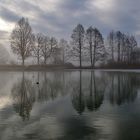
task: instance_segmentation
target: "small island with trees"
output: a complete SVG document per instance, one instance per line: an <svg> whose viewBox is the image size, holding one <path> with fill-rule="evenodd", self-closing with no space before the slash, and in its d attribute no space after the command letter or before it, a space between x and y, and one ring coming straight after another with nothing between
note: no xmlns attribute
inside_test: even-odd
<svg viewBox="0 0 140 140"><path fill-rule="evenodd" d="M137 42L135 36L127 33L123 33L120 31L116 31L112 30L105 39L104 39L102 34L99 29L91 26L85 30L82 24L78 24L73 30L71 34L71 38L69 40L63 39L59 39L59 40L54 37L50 37L49 35L44 35L43 33L39 33L35 34L33 31L31 26L27 18L22 17L16 24L11 34L10 38L11 50L17 57L21 61L21 65L17 64L11 65L7 65L0 67L0 69L6 69L6 68L19 70L24 68L28 70L37 69L37 70L42 69L54 68L75 69L140 69L140 49ZM30 64L25 64L25 63L30 57Z"/></svg>

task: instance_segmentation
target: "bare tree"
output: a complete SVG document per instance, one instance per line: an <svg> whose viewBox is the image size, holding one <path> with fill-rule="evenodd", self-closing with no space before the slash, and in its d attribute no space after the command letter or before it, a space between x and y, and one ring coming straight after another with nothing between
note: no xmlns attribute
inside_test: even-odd
<svg viewBox="0 0 140 140"><path fill-rule="evenodd" d="M44 41L43 43L44 39L44 36L40 33L38 33L35 37L35 44L33 48L33 56L37 58L37 62L38 66L40 63L40 59L42 55L41 52L43 45Z"/></svg>
<svg viewBox="0 0 140 140"><path fill-rule="evenodd" d="M130 62L129 61L130 55L130 47L131 49L130 44L130 40L129 35L121 34L123 35L122 38L122 49L121 50L122 58L121 62L126 63Z"/></svg>
<svg viewBox="0 0 140 140"><path fill-rule="evenodd" d="M133 35L129 36L131 35L127 35L123 33L121 33L121 40L120 38L121 42L121 43L120 47L121 45L120 52L121 55L120 60L121 62L130 63L131 63L131 58L132 60L131 55L132 53L134 48L137 47L137 42L134 36Z"/></svg>
<svg viewBox="0 0 140 140"><path fill-rule="evenodd" d="M53 64L62 64L63 62L61 53L62 51L63 50L59 47L57 47L53 49L52 58L53 56Z"/></svg>
<svg viewBox="0 0 140 140"><path fill-rule="evenodd" d="M125 59L125 53L127 48L127 44L129 44L129 39L128 41L127 34L126 36L123 32L122 34L121 43L121 59L120 57L121 62L124 62L125 61L124 57Z"/></svg>
<svg viewBox="0 0 140 140"><path fill-rule="evenodd" d="M12 30L11 39L11 47L14 53L18 55L22 60L22 65L24 65L24 63L25 59L31 55L32 48L34 41L34 36L32 32L32 29L28 21L29 20L25 18L21 18L17 23L13 31Z"/></svg>
<svg viewBox="0 0 140 140"><path fill-rule="evenodd" d="M86 38L89 50L90 56L91 67L93 64L93 53L94 45L93 47L94 43L94 29L91 27L89 27L86 32Z"/></svg>
<svg viewBox="0 0 140 140"><path fill-rule="evenodd" d="M136 39L133 35L131 35L129 40L130 42L130 48L131 46L130 51L130 62L134 61L131 59L133 59L132 56L133 58L132 54L134 49L135 48L137 47L137 43Z"/></svg>
<svg viewBox="0 0 140 140"><path fill-rule="evenodd" d="M51 53L50 54L53 58L53 62L55 63L56 62L58 57L57 58L59 48L58 50L58 41L55 39L57 38L51 37L50 41L49 45L50 44L51 49Z"/></svg>
<svg viewBox="0 0 140 140"><path fill-rule="evenodd" d="M121 32L119 31L117 31L116 34L116 38L118 51L118 62L122 61L121 60L121 46L122 36L123 36Z"/></svg>
<svg viewBox="0 0 140 140"><path fill-rule="evenodd" d="M54 47L56 46L56 39L52 37L52 38L47 37L49 36L44 36L44 43L42 49L42 55L44 60L44 64L45 64L47 63L47 59L50 57Z"/></svg>
<svg viewBox="0 0 140 140"><path fill-rule="evenodd" d="M113 31L111 31L108 36L107 39L108 39L109 47L111 51L111 58L112 62L114 62L114 58L115 44L115 32Z"/></svg>
<svg viewBox="0 0 140 140"><path fill-rule="evenodd" d="M132 59L133 55L133 49L137 47L137 42L134 36L133 35L129 35L121 32L119 31L114 32L114 31L110 33L108 37L109 45L110 45L109 48L111 48L112 51L110 55L111 55L111 61L114 62L123 63L127 64L131 63L133 58ZM116 54L116 57L112 56L115 54Z"/></svg>
<svg viewBox="0 0 140 140"><path fill-rule="evenodd" d="M91 66L94 67L96 62L97 61L101 59L104 55L105 51L104 49L104 45L102 44L104 44L102 35L98 29L96 28L89 27L86 32L86 39L88 44L88 48L90 55Z"/></svg>
<svg viewBox="0 0 140 140"><path fill-rule="evenodd" d="M61 48L62 52L62 56L63 64L67 63L66 62L69 58L69 45L67 41L63 39L61 39L59 43L59 47Z"/></svg>
<svg viewBox="0 0 140 140"><path fill-rule="evenodd" d="M85 35L84 27L80 24L79 23L73 31L72 36L71 34L72 42L72 48L71 52L73 57L77 57L78 58L80 63L80 68L82 65L82 52L84 44L84 33Z"/></svg>

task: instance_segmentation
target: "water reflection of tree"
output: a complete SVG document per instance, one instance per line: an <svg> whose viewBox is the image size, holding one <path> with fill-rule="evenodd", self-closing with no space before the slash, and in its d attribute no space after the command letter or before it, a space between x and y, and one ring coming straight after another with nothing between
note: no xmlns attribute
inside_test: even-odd
<svg viewBox="0 0 140 140"><path fill-rule="evenodd" d="M46 72L43 73L43 78L42 79L39 83L39 85L40 91L39 89L40 93L39 91L37 98L38 98L38 101L42 102L43 101L47 101L49 97L48 98L48 93L49 91L48 90L49 86L48 85L49 81L46 76Z"/></svg>
<svg viewBox="0 0 140 140"><path fill-rule="evenodd" d="M92 73L91 71L90 81L89 85L86 91L83 90L82 85L82 73L80 70L80 76L79 81L76 82L78 83L73 83L76 85L73 88L72 98L72 102L73 106L78 113L81 114L83 114L81 113L85 111L86 106L89 111L97 110L101 105L103 101L104 97L104 90L105 86L106 85L100 83L101 82L101 79L98 79L93 71ZM98 87L98 86L99 82L100 84L100 87ZM88 81L89 80L85 81L88 82Z"/></svg>
<svg viewBox="0 0 140 140"><path fill-rule="evenodd" d="M75 83L75 86L73 87L72 102L73 106L78 113L81 114L85 109L85 98L82 96L84 96L82 90L82 73L80 70L79 74L80 74L79 78L80 76L78 83Z"/></svg>
<svg viewBox="0 0 140 140"><path fill-rule="evenodd" d="M62 76L61 74L57 75L59 74L54 74L54 75L50 77L52 78L47 77L47 73L45 72L44 71L42 81L40 81L40 91L38 95L38 101L42 101L40 102L44 101L53 100L59 96L59 95L63 95L63 88L64 86L62 80L61 81Z"/></svg>
<svg viewBox="0 0 140 140"><path fill-rule="evenodd" d="M25 78L24 73L23 71L22 79L17 82L13 87L12 90L12 94L14 102L14 107L16 112L20 114L18 115L21 116L23 120L29 119L30 115L30 112L32 108L33 104L35 100L35 98L34 89L30 80Z"/></svg>
<svg viewBox="0 0 140 140"><path fill-rule="evenodd" d="M93 110L97 110L101 105L103 101L104 96L103 92L105 92L101 89L104 88L100 86L100 88L99 90L97 83L98 85L97 81L98 81L96 77L95 78L95 73L93 72L91 72L90 82L89 91L89 96L87 98L86 103L87 101L87 106L88 110L93 111Z"/></svg>
<svg viewBox="0 0 140 140"><path fill-rule="evenodd" d="M54 75L53 79L50 83L50 88L51 90L50 95L51 99L55 99L58 95L63 95L63 88L64 84L63 86L62 76L63 78L62 72L58 72L54 73Z"/></svg>
<svg viewBox="0 0 140 140"><path fill-rule="evenodd" d="M124 73L122 74L118 73L120 74L111 73L110 75L109 73L111 84L110 84L111 86L109 92L109 97L111 104L116 104L120 105L126 102L132 102L136 99L137 95L137 90L135 86L134 85L133 80L133 76L126 74L128 73L124 74Z"/></svg>

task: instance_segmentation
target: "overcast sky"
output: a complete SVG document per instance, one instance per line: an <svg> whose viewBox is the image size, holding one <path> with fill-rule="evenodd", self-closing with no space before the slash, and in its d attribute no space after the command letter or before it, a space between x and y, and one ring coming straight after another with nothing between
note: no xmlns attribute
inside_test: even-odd
<svg viewBox="0 0 140 140"><path fill-rule="evenodd" d="M114 29L115 30L120 30L124 32L136 35L137 39L140 39L140 0L0 0L0 42L6 45L9 40L9 36L16 22L22 17L27 17L35 33L40 32L51 36L55 36L58 38L64 38L69 39L74 27L79 23L83 24L86 28L91 25L100 29L105 38L107 34L108 34L110 30Z"/></svg>

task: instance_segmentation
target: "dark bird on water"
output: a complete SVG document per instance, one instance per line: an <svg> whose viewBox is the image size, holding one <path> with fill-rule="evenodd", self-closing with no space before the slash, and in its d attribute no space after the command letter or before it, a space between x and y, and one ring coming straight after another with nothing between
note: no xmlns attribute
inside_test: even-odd
<svg viewBox="0 0 140 140"><path fill-rule="evenodd" d="M36 82L36 84L39 84L39 82Z"/></svg>

